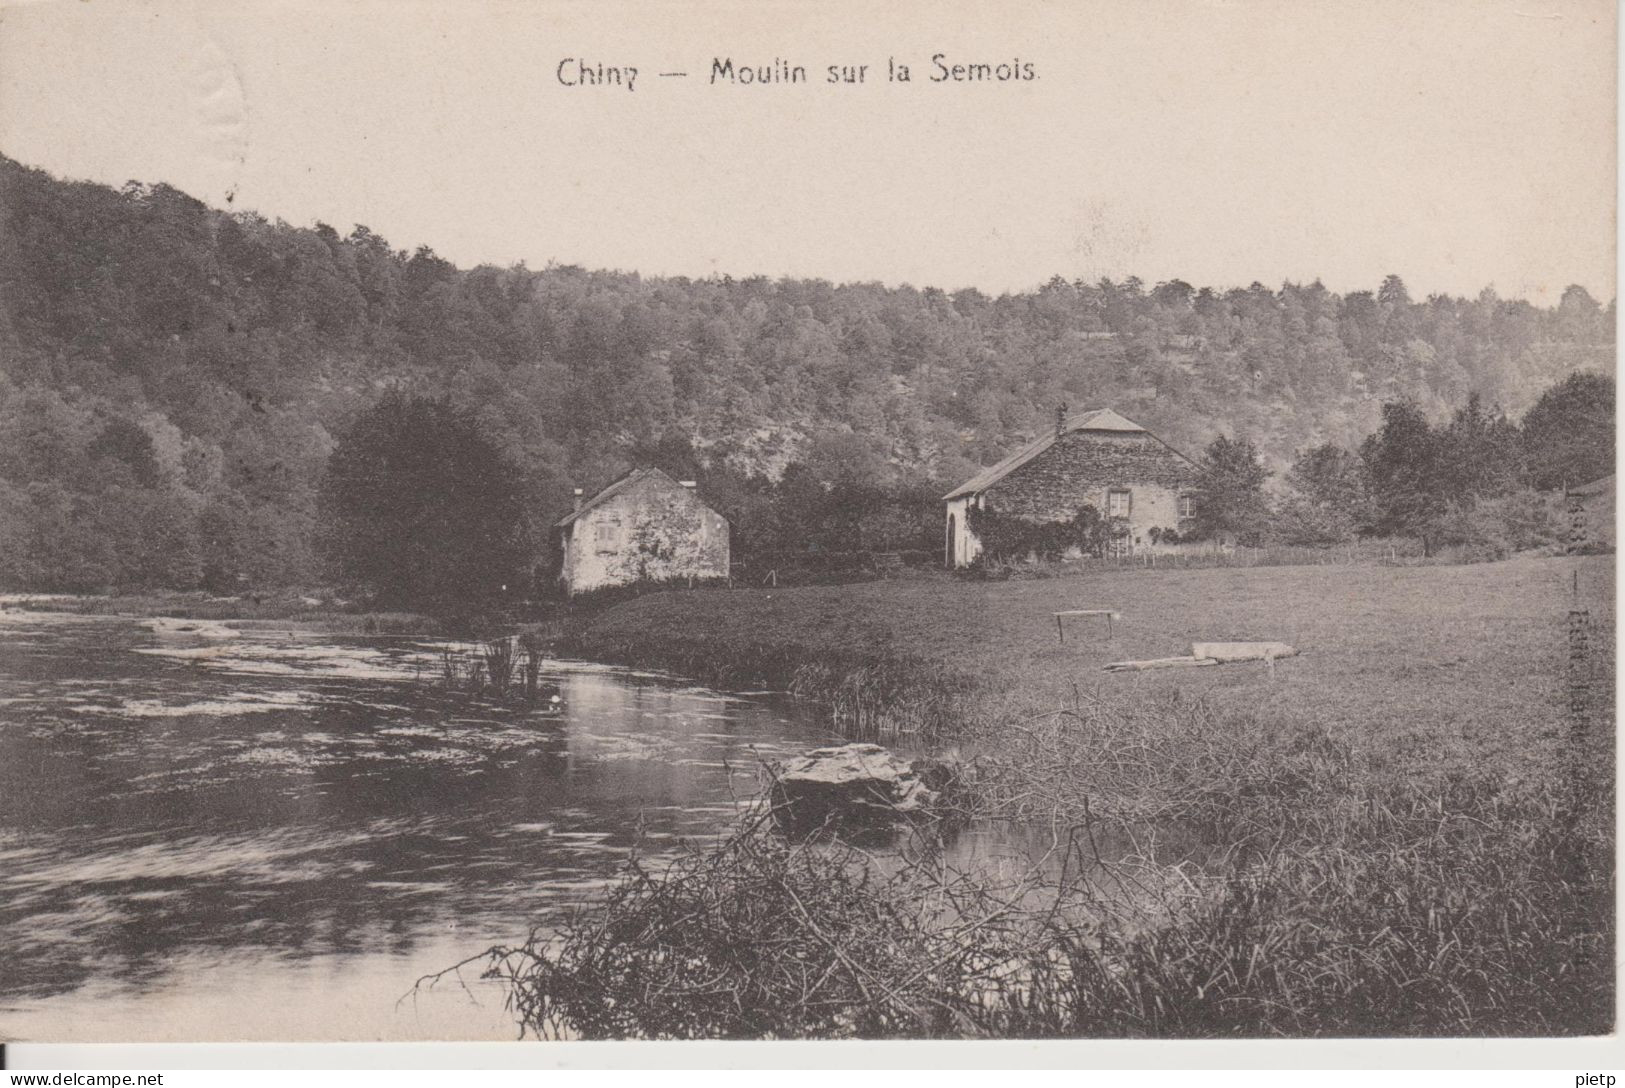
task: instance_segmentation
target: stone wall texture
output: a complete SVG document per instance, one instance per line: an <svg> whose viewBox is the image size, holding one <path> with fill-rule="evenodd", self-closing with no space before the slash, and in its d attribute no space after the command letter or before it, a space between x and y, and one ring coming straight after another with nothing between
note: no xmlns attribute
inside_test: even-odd
<svg viewBox="0 0 1625 1088"><path fill-rule="evenodd" d="M1050 447L988 488L983 501L986 509L1032 521L1070 519L1084 503L1109 516L1109 491L1128 491L1130 542L1134 548L1150 547L1151 528L1186 530L1190 524L1179 517L1179 497L1193 494L1197 479L1196 466L1146 432L1074 431L1062 435Z"/></svg>

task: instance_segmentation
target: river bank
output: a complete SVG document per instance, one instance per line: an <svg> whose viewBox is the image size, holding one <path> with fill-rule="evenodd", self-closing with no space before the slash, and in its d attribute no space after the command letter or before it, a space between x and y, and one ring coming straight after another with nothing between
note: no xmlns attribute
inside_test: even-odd
<svg viewBox="0 0 1625 1088"><path fill-rule="evenodd" d="M896 907L949 895L929 866L854 890L804 853L745 837L656 883L635 883L582 925L560 951L524 949L504 962L535 1028L692 1034L1189 1035L1575 1034L1611 1027L1613 570L1607 557L1423 568L1293 568L1118 573L1034 582L972 583L940 578L786 590L656 594L585 619L564 641L571 652L730 683L778 685L827 702L839 727L904 743L957 747L973 764L972 815L1052 828L1064 853L1108 830L1146 841L1126 876L1146 894L1104 902L1098 881L1045 884L1049 907L972 927ZM1180 654L1194 640L1285 640L1305 655L1277 663L1115 676L1100 671L1106 661ZM767 899L779 941L799 942L830 1003L804 1001L807 978L737 970L738 949L760 941L748 917L703 905L738 902L733 893ZM692 983L661 965L678 959L752 997L731 1007L778 1010L771 1020L718 1009L675 1026L636 996ZM1115 630L1056 632L1054 612L1082 607L1121 610ZM1200 844L1201 863L1160 860L1155 843L1175 835ZM624 949L594 937L627 925L653 938ZM1000 889L959 883L956 894L998 902ZM986 965L1023 962L1021 986ZM655 946L687 955L647 961L639 949ZM876 946L857 918L886 935Z"/></svg>
<svg viewBox="0 0 1625 1088"><path fill-rule="evenodd" d="M457 634L445 620L417 612L365 609L339 599L286 592L230 596L184 591L159 591L150 593L92 594L9 593L0 595L0 609L93 616L127 616L215 622L231 622L247 629L270 627L337 634L442 636Z"/></svg>

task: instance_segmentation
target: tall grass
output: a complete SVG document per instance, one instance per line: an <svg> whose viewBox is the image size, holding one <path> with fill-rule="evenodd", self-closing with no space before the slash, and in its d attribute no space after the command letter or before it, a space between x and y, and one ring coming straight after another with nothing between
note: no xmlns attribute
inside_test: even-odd
<svg viewBox="0 0 1625 1088"><path fill-rule="evenodd" d="M1171 1036L1591 1034L1612 1028L1612 815L1602 794L1576 797L1558 777L1515 782L1488 772L1398 775L1384 753L1362 752L1315 728L1281 730L1215 715L1201 701L1167 699L1147 708L1084 694L1072 706L1015 723L1020 743L982 746L972 766L971 814L1051 827L1052 850L1015 878L951 870L935 850L880 857L838 845L786 841L765 831L759 814L714 849L696 849L662 872L633 866L602 905L576 912L553 934L489 953L489 971L511 981L515 1009L531 1032L594 1038ZM1103 854L1104 840L1133 845ZM1175 858L1157 841L1183 843Z"/></svg>
<svg viewBox="0 0 1625 1088"><path fill-rule="evenodd" d="M787 688L791 693L827 707L833 730L852 740L923 743L944 740L960 727L969 702L983 690L981 684L942 664L905 657L881 657L830 661L825 654L821 659L802 662L791 672Z"/></svg>

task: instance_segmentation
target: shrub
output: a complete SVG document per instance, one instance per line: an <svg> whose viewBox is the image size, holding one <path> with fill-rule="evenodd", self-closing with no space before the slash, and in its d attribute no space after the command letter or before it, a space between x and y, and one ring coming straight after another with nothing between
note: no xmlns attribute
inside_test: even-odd
<svg viewBox="0 0 1625 1088"><path fill-rule="evenodd" d="M1122 518L1104 519L1092 505L1085 504L1068 520L1034 520L971 506L967 510L967 525L981 543L982 551L978 560L983 564L1022 559L1032 556L1042 560L1056 559L1075 547L1086 555L1102 555L1111 541L1126 535L1128 526Z"/></svg>
<svg viewBox="0 0 1625 1088"><path fill-rule="evenodd" d="M728 586L728 580L720 578L678 578L642 580L619 585L604 586L559 599L565 611L581 614L597 612L622 602L651 593L690 589L719 588Z"/></svg>
<svg viewBox="0 0 1625 1088"><path fill-rule="evenodd" d="M1525 490L1470 504L1453 504L1438 522L1438 542L1444 545L1459 548L1471 556L1487 560L1500 559L1519 552L1542 548L1559 548L1564 544L1565 532L1559 506L1551 496Z"/></svg>
<svg viewBox="0 0 1625 1088"><path fill-rule="evenodd" d="M962 887L964 920L952 920L953 899L932 901L910 871L889 877L853 848L790 843L762 829L759 818L711 851L690 851L663 872L651 872L635 864L600 909L571 913L554 940L536 936L521 948L493 950L491 973L511 980L514 1006L526 1028L542 1036L573 1035L586 1039L805 1038L941 1037L974 1034L981 1004L1013 984L1007 965L1020 947L1000 940L1013 926L997 922L992 903L977 910L978 888ZM978 916L996 920L977 928L970 923Z"/></svg>
<svg viewBox="0 0 1625 1088"><path fill-rule="evenodd" d="M1280 503L1271 526L1274 536L1288 545L1316 546L1346 543L1355 539L1358 523L1344 511L1324 504L1318 504L1293 494Z"/></svg>

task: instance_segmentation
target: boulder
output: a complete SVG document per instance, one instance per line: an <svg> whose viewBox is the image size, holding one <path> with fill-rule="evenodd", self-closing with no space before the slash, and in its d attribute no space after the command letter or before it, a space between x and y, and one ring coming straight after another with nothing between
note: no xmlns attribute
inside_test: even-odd
<svg viewBox="0 0 1625 1088"><path fill-rule="evenodd" d="M870 830L888 827L910 817L929 815L940 796L937 790L930 788L917 765L876 744L857 743L815 750L781 765L769 793L776 825L785 832L798 833L839 826ZM934 764L926 772L934 780L940 775Z"/></svg>

